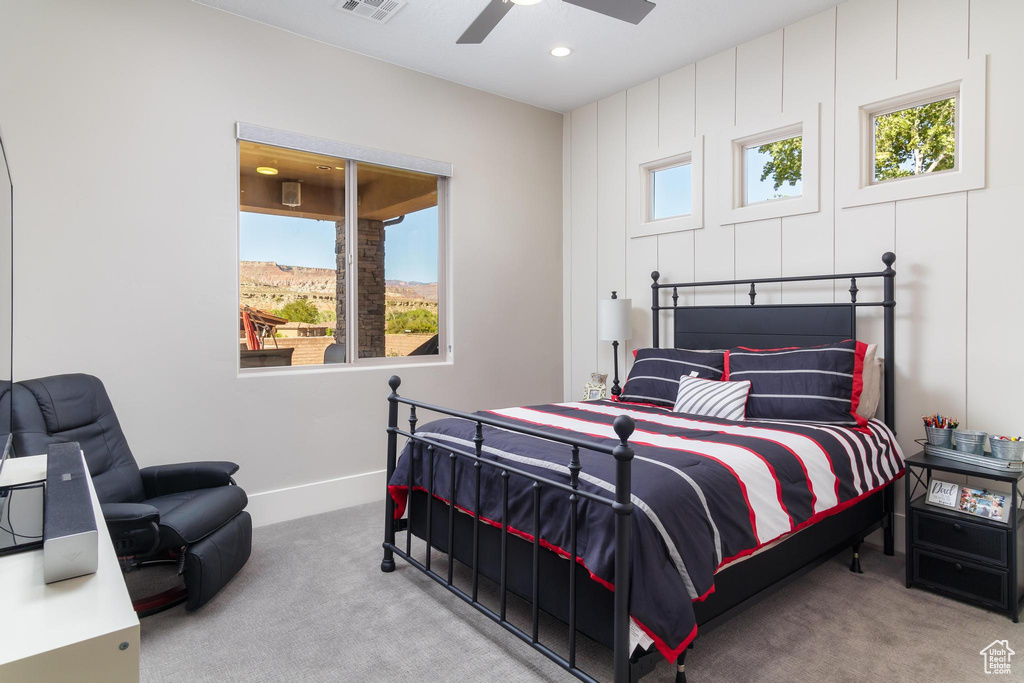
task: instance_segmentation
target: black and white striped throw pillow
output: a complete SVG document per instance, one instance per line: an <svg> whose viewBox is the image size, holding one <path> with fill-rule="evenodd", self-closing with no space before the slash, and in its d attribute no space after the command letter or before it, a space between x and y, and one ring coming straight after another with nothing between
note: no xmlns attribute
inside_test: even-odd
<svg viewBox="0 0 1024 683"><path fill-rule="evenodd" d="M761 419L818 422L847 425L863 425L867 422L856 413L863 387L865 344L851 340L823 346L758 350L741 347L730 350L728 380L750 380L752 384L746 411L746 419Z"/></svg>
<svg viewBox="0 0 1024 683"><path fill-rule="evenodd" d="M745 407L751 386L751 381L719 381L683 376L679 379L677 394L674 406L674 412L733 420L744 420Z"/></svg>
<svg viewBox="0 0 1024 683"><path fill-rule="evenodd" d="M702 378L720 380L723 376L726 363L726 350L692 350L669 348L642 348L635 351L635 359L620 397L620 401L651 404L670 408L674 405L680 377L693 375Z"/></svg>

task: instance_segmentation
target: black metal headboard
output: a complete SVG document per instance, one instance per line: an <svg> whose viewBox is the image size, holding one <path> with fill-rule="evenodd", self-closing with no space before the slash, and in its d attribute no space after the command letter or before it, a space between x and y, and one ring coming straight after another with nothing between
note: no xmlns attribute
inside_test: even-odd
<svg viewBox="0 0 1024 683"><path fill-rule="evenodd" d="M660 340L660 311L669 310L674 312L673 345L678 348L710 349L743 346L770 348L823 344L856 338L856 312L858 307L882 307L884 330L884 422L895 431L894 408L895 375L894 370L894 343L895 271L892 267L897 257L890 251L881 256L886 269L876 272L817 275L683 283L659 283L660 273L652 272L652 299L653 345L658 348ZM756 284L822 281L850 280L850 303L832 303L756 304ZM720 287L749 284L750 305L678 305L678 292L680 288L701 287ZM859 301L857 280L883 279L883 301ZM660 290L672 290L672 305L660 305Z"/></svg>

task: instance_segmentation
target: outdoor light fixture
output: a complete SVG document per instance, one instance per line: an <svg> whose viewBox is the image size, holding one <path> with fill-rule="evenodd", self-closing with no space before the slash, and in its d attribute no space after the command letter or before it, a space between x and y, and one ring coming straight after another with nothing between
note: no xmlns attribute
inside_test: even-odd
<svg viewBox="0 0 1024 683"><path fill-rule="evenodd" d="M289 182L282 182L282 204L294 208L301 205L301 184L298 182L291 181Z"/></svg>
<svg viewBox="0 0 1024 683"><path fill-rule="evenodd" d="M278 175L278 169L271 167L261 166L256 168L257 172L264 175Z"/></svg>
<svg viewBox="0 0 1024 683"><path fill-rule="evenodd" d="M571 49L563 46L559 46L552 49L550 52L551 55L557 57L563 57L567 56L571 53Z"/></svg>

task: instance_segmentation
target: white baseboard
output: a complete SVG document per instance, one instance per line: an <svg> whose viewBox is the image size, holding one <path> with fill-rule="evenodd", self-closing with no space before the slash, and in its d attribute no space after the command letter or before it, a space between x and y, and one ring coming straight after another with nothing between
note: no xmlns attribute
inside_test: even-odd
<svg viewBox="0 0 1024 683"><path fill-rule="evenodd" d="M253 526L262 526L370 502L382 501L386 471L380 470L345 477L299 485L250 495L247 508L253 519Z"/></svg>

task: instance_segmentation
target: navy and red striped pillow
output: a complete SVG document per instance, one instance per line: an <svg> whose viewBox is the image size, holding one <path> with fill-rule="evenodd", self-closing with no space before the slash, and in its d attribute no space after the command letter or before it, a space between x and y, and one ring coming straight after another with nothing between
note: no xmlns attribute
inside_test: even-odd
<svg viewBox="0 0 1024 683"><path fill-rule="evenodd" d="M861 342L848 340L838 343L818 346L775 349L752 349L741 347L730 350L728 380L750 380L752 384L746 407L746 419L760 419L825 423L863 426L867 421L856 413L863 387L864 356L867 346Z"/></svg>
<svg viewBox="0 0 1024 683"><path fill-rule="evenodd" d="M641 348L634 353L635 360L619 398L619 401L650 404L672 408L675 404L680 377L693 376L708 379L721 380L726 370L727 351L721 350L691 350L671 348Z"/></svg>

